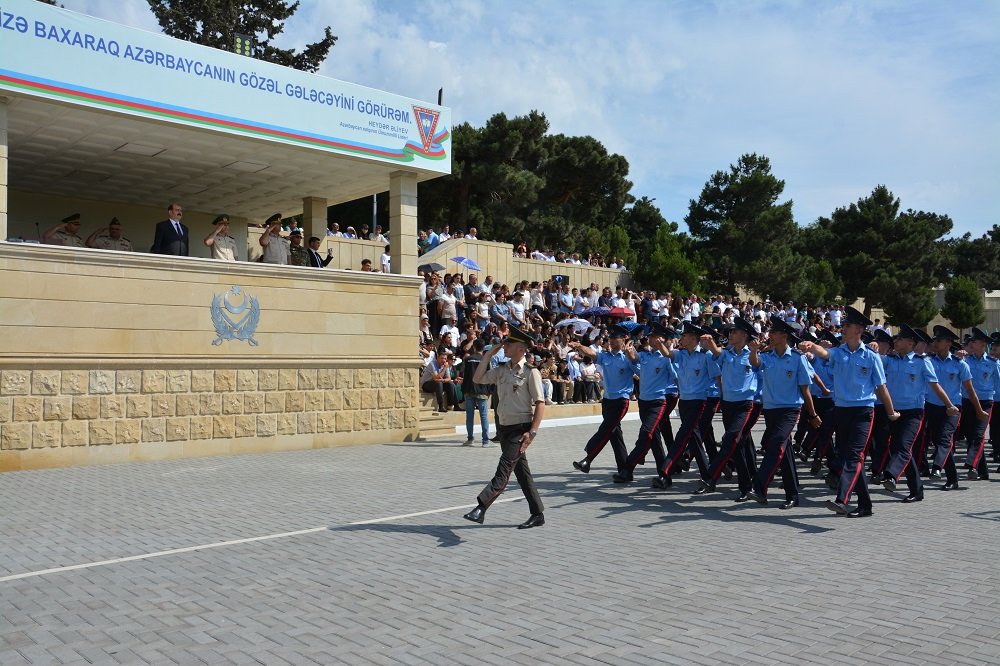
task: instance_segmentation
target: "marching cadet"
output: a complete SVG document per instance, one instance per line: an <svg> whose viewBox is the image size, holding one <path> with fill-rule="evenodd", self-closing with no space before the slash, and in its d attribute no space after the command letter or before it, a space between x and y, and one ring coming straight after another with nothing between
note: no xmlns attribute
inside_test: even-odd
<svg viewBox="0 0 1000 666"><path fill-rule="evenodd" d="M647 338L651 351L642 351L638 353L639 375L638 407L641 424L638 437L634 447L627 457L623 470L613 476L614 483L628 483L632 481L635 467L644 462L646 454L652 449L658 470L665 464L665 454L661 440L661 432L665 422L669 429L669 415L677 404L677 374L671 359L667 340L674 340L674 330L653 321L649 326Z"/></svg>
<svg viewBox="0 0 1000 666"><path fill-rule="evenodd" d="M238 250L236 241L233 237L229 235L229 223L230 217L226 214L220 214L213 220L214 229L203 241L206 246L210 247L213 259L233 262L238 261Z"/></svg>
<svg viewBox="0 0 1000 666"><path fill-rule="evenodd" d="M884 409L880 409L881 403L876 395L870 447L871 454L870 483L874 485L880 484L882 479L882 472L889 458L889 449L890 427ZM893 343L892 337L881 328L876 328L872 331L873 345L882 360L891 351Z"/></svg>
<svg viewBox="0 0 1000 666"><path fill-rule="evenodd" d="M629 338L629 331L615 324L609 331L611 351L595 352L592 348L577 342L570 343L570 347L587 358L596 359L596 363L601 366L604 380L604 393L602 397L602 422L597 431L585 445L585 456L582 460L572 462L575 468L585 473L589 473L592 462L610 441L615 456L618 474L625 475L627 454L620 425L630 406L630 397L634 388L633 377L639 371L637 354Z"/></svg>
<svg viewBox="0 0 1000 666"><path fill-rule="evenodd" d="M807 356L815 373L813 383L810 387L814 406L823 424L820 428L808 430L802 444L801 461L808 462L809 454L814 452L813 462L809 471L814 475L819 475L823 460L831 460L830 452L833 435L833 424L832 411L834 404L833 396L834 384L829 369L828 361L810 352ZM839 345L840 341L828 328L820 333L817 342L828 349Z"/></svg>
<svg viewBox="0 0 1000 666"><path fill-rule="evenodd" d="M842 344L838 347L828 350L814 343L803 343L803 347L824 359L828 359L835 386L833 417L835 421L836 442L841 470L836 499L827 501L827 508L839 514L857 518L874 515L864 473L864 461L873 423L873 417L876 394L880 398L890 421L898 420L900 414L894 410L892 399L885 387L885 375L880 357L876 352L862 343L862 335L873 322L856 309L848 306L842 332ZM858 507L853 511L847 504L856 490L858 497Z"/></svg>
<svg viewBox="0 0 1000 666"><path fill-rule="evenodd" d="M792 446L792 434L804 405L807 418L812 428L819 428L822 423L814 407L809 387L812 382L809 364L804 355L789 344L798 341L793 327L777 316L772 316L770 338L772 345L771 351L759 354L760 344L757 340L749 340L749 363L762 369L761 375L765 431L762 438L763 458L754 478L753 488L747 495L760 504L767 504L767 490L780 466L786 502L780 508L789 509L799 506L798 483Z"/></svg>
<svg viewBox="0 0 1000 666"><path fill-rule="evenodd" d="M501 455L494 477L484 488L477 498L477 507L463 516L468 520L482 524L487 510L505 488L513 472L529 505L530 517L517 528L526 529L544 525L543 505L534 483L525 453L534 440L543 417L545 403L539 371L529 366L525 357L529 346L536 344L534 336L510 324L509 333L502 345L495 345L484 355L473 376L474 384L495 384L498 396L497 421L497 433L500 441ZM509 360L506 364L490 367L490 360L502 349Z"/></svg>
<svg viewBox="0 0 1000 666"><path fill-rule="evenodd" d="M935 326L933 330L933 354L930 358L932 366L940 384L951 404L964 406L963 393L970 404L970 418L985 420L989 417L982 409L972 382L972 374L968 364L952 354L952 345L958 338L957 334L943 326ZM935 394L928 394L926 408L928 447L933 450L934 462L929 475L933 478L941 478L941 470L945 472L946 482L942 489L947 491L959 489L957 471L954 459L954 441L960 418L959 413L947 414L945 401Z"/></svg>
<svg viewBox="0 0 1000 666"><path fill-rule="evenodd" d="M672 486L672 475L682 455L688 451L696 459L702 480L708 481L709 462L701 440L700 427L710 384L720 376L721 370L712 355L699 348L699 341L707 344L713 337L710 331L685 321L680 340L680 349L671 349L671 357L676 364L678 376L680 425L673 441L670 445L665 463L659 470L659 476L652 481L652 487L663 489Z"/></svg>
<svg viewBox="0 0 1000 666"><path fill-rule="evenodd" d="M882 483L886 490L894 491L901 475L905 472L909 495L901 501L908 503L923 501L924 496L923 485L914 453L924 418L925 396L929 387L942 402L949 417L958 414L958 408L952 403L940 385L930 359L913 351L920 335L907 324L902 324L893 344L895 350L882 358L886 377L886 385L900 418L890 424L890 444L887 461L877 482Z"/></svg>
<svg viewBox="0 0 1000 666"><path fill-rule="evenodd" d="M991 337L980 329L973 327L971 336L966 346L968 354L963 360L969 366L973 391L963 386L963 394L960 424L961 435L966 439L968 449L966 460L969 480L988 479L989 475L984 449L986 430L992 412L995 395L1000 387L1000 364L985 352ZM972 398L972 392L978 398L979 408L978 411Z"/></svg>
<svg viewBox="0 0 1000 666"><path fill-rule="evenodd" d="M723 425L725 430L719 451L711 460L707 482L703 481L694 494L706 494L714 491L719 478L729 461L735 459L740 497L747 496L753 488L753 482L756 471L756 461L752 451L747 449L745 442L759 379L750 360L751 352L746 343L757 339L757 334L751 323L737 315L728 335L729 347L722 349L713 340L706 344L721 369L721 381L722 387L721 408Z"/></svg>
<svg viewBox="0 0 1000 666"><path fill-rule="evenodd" d="M42 234L41 242L44 244L58 245L72 247L84 247L84 241L77 235L81 222L81 217L80 213L74 213L62 219L60 223L53 226Z"/></svg>
<svg viewBox="0 0 1000 666"><path fill-rule="evenodd" d="M122 235L122 226L117 217L113 217L110 221L107 227L101 228L94 231L85 241L86 246L98 249L132 252L133 247L130 241Z"/></svg>

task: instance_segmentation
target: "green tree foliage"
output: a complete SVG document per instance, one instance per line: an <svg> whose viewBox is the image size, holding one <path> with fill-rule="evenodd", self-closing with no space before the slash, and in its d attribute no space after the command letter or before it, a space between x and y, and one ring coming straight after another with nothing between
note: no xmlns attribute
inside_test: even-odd
<svg viewBox="0 0 1000 666"><path fill-rule="evenodd" d="M608 245L607 253L603 255L605 258L614 257L618 260L618 264L623 264L630 269L635 269L637 256L632 247L630 234L624 227L619 224L613 224L606 230L605 235Z"/></svg>
<svg viewBox="0 0 1000 666"><path fill-rule="evenodd" d="M300 2L289 3L283 0L146 0L165 34L196 43L229 51L233 49L235 34L249 35L255 40L253 57L308 72L315 72L326 58L338 38L332 34L330 27L325 27L323 39L305 46L302 51L278 48L272 42L284 29L286 20L298 10Z"/></svg>
<svg viewBox="0 0 1000 666"><path fill-rule="evenodd" d="M938 276L939 281L946 282L952 275L959 275L971 278L984 289L1000 289L1000 225L994 225L990 231L978 238L973 238L969 232L957 239L948 240L943 243L947 258Z"/></svg>
<svg viewBox="0 0 1000 666"><path fill-rule="evenodd" d="M886 299L898 298L898 292L931 286L947 256L939 240L952 229L952 221L945 215L910 210L900 213L900 201L884 185L878 185L870 195L847 207L838 208L829 218L821 218L803 232L807 237L802 244L816 251L814 255L828 260L843 283L843 297L848 302L864 298L866 314L870 314L872 307L887 303Z"/></svg>
<svg viewBox="0 0 1000 666"><path fill-rule="evenodd" d="M618 224L626 230L630 238L631 245L638 261L646 261L651 254L655 244L655 236L658 229L668 223L654 203L653 199L643 196L634 202L634 204L624 209L619 216ZM633 268L634 261L626 264L629 268Z"/></svg>
<svg viewBox="0 0 1000 666"><path fill-rule="evenodd" d="M798 230L793 218L791 200L778 204L785 183L772 175L769 158L747 153L727 171L717 171L706 184L697 200L691 200L685 220L705 259L713 286L734 294L738 283L760 293L775 293L786 290L796 281L798 255L790 250L795 241Z"/></svg>
<svg viewBox="0 0 1000 666"><path fill-rule="evenodd" d="M641 285L659 292L686 293L696 292L701 293L706 285L704 266L691 238L685 234L679 232L677 223L665 221L654 233L648 256L634 267L634 276Z"/></svg>
<svg viewBox="0 0 1000 666"><path fill-rule="evenodd" d="M944 297L945 303L940 313L955 327L961 329L966 329L981 324L985 317L984 306L982 294L977 284L972 279L962 276L956 276L946 285Z"/></svg>
<svg viewBox="0 0 1000 666"><path fill-rule="evenodd" d="M490 118L482 128L475 128L467 123L457 126L453 133L453 166L451 175L419 184L420 227L449 225L453 230L477 227L482 238L513 243L524 241L532 248L569 249L606 255L611 245L600 235L617 222L634 238L623 209L634 200L629 191L632 185L627 179L628 163L621 155L611 154L593 136L575 137L548 134L549 125L543 114L533 111L526 115L510 118L501 112Z"/></svg>
<svg viewBox="0 0 1000 666"><path fill-rule="evenodd" d="M918 328L926 328L927 324L938 314L938 309L935 303L933 290L926 286L916 286L908 289L885 293L882 302L882 306L886 313L887 323L897 325L905 323Z"/></svg>

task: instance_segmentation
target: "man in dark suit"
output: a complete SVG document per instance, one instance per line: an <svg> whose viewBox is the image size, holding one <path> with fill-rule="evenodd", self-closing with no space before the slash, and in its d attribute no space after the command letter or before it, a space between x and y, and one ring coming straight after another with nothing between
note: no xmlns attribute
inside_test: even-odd
<svg viewBox="0 0 1000 666"><path fill-rule="evenodd" d="M332 248L328 249L325 259L320 255L318 251L322 241L319 237L312 236L309 240L309 249L308 251L309 265L315 268L324 268L333 260Z"/></svg>
<svg viewBox="0 0 1000 666"><path fill-rule="evenodd" d="M173 202L167 208L168 219L157 224L155 230L155 238L149 253L179 256L189 256L189 235L188 228L180 222L183 212L181 204Z"/></svg>

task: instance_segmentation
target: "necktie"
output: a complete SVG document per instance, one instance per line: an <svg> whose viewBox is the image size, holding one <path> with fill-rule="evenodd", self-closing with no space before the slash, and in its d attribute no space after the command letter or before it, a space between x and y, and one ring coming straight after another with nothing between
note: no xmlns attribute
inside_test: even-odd
<svg viewBox="0 0 1000 666"><path fill-rule="evenodd" d="M176 232L178 236L182 238L183 236L180 225L178 222L174 221L174 227Z"/></svg>

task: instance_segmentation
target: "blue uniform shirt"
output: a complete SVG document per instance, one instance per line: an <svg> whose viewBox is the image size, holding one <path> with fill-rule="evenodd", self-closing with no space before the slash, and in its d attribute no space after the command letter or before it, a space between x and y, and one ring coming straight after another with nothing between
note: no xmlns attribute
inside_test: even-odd
<svg viewBox="0 0 1000 666"><path fill-rule="evenodd" d="M746 346L739 354L731 347L722 351L720 356L716 359L721 368L722 376L722 398L728 402L742 402L752 400L757 392L758 384L758 378L750 361L750 351Z"/></svg>
<svg viewBox="0 0 1000 666"><path fill-rule="evenodd" d="M803 354L789 347L780 356L773 350L759 355L763 389L762 396L764 409L799 407L804 401L800 386L808 386L812 383L808 361Z"/></svg>
<svg viewBox="0 0 1000 666"><path fill-rule="evenodd" d="M670 358L662 355L659 351L641 351L639 355L639 400L662 400L666 394L671 392L676 393L676 370Z"/></svg>
<svg viewBox="0 0 1000 666"><path fill-rule="evenodd" d="M674 352L674 359L677 365L678 382L681 400L705 400L708 396L709 385L721 374L721 370L711 354L700 350L691 353L683 349Z"/></svg>
<svg viewBox="0 0 1000 666"><path fill-rule="evenodd" d="M610 352L602 351L597 354L596 362L602 368L605 391L604 397L608 399L629 399L634 388L633 376L639 371L638 365L630 360L624 352Z"/></svg>
<svg viewBox="0 0 1000 666"><path fill-rule="evenodd" d="M937 383L938 379L930 360L924 356L919 356L911 352L904 357L894 356L882 356L886 379L886 384L892 398L894 409L901 410L923 408L927 395L932 393L928 388L927 383Z"/></svg>
<svg viewBox="0 0 1000 666"><path fill-rule="evenodd" d="M930 359L932 367L942 388L955 406L961 405L962 395L962 383L972 378L970 368L964 360L959 360L950 354L943 360L935 353ZM926 403L941 406L945 406L935 392L929 392L926 396Z"/></svg>
<svg viewBox="0 0 1000 666"><path fill-rule="evenodd" d="M829 350L828 365L836 387L833 404L838 407L873 407L875 403L875 389L885 383L884 369L878 353L861 343L853 352L844 344Z"/></svg>
<svg viewBox="0 0 1000 666"><path fill-rule="evenodd" d="M997 385L1000 380L1000 364L988 355L978 358L969 353L964 360L970 369L973 386L980 401L994 401ZM967 391L963 388L963 396L968 398Z"/></svg>
<svg viewBox="0 0 1000 666"><path fill-rule="evenodd" d="M814 355L810 364L816 376L818 376L823 383L830 392L829 396L824 394L818 383L813 383L810 387L810 393L815 398L833 398L833 378L829 368L828 361L819 357Z"/></svg>
<svg viewBox="0 0 1000 666"><path fill-rule="evenodd" d="M762 369L760 366L753 368L753 373L756 377L757 387L752 400L757 403L762 403L763 386L762 375Z"/></svg>

